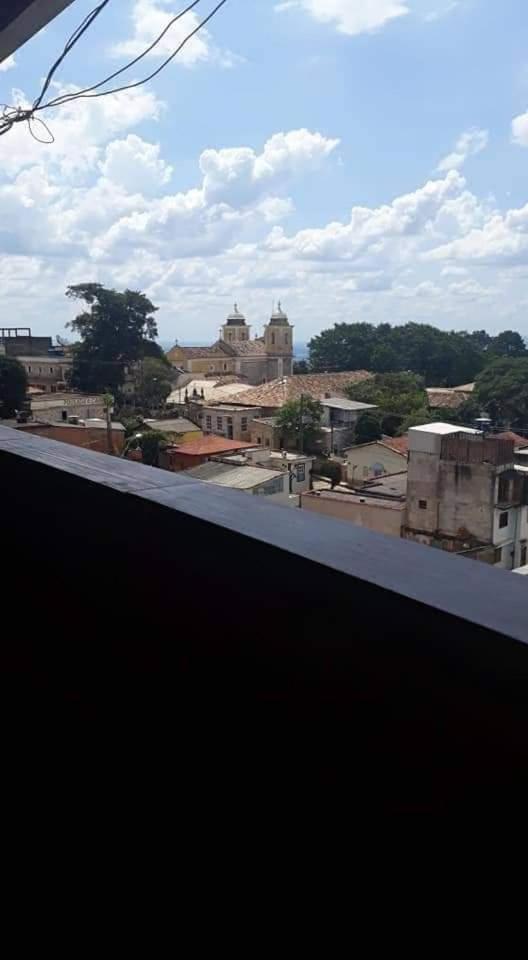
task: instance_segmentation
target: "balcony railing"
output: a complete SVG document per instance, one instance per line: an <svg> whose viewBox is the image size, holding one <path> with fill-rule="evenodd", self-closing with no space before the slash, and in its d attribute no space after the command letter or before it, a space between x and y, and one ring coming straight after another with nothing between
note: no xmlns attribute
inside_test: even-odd
<svg viewBox="0 0 528 960"><path fill-rule="evenodd" d="M428 548L298 510L292 510L191 479L0 427L0 468L4 607L11 615L2 642L3 703L9 705L12 730L42 734L51 724L72 742L94 740L101 751L125 751L140 775L146 763L178 770L178 779L210 794L213 788L235 795L259 784L281 797L289 787L341 791L352 807L373 810L444 810L507 799L526 803L525 776L528 758L528 694L527 597L525 579Z"/></svg>

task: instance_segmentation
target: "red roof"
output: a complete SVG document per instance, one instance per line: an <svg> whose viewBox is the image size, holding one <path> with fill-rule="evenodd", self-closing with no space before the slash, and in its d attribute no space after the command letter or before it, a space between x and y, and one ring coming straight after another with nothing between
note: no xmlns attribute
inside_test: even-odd
<svg viewBox="0 0 528 960"><path fill-rule="evenodd" d="M247 448L253 447L256 445L247 442L235 441L216 436L207 436L179 445L172 445L167 449L172 453L183 454L191 456L204 456L232 452Z"/></svg>
<svg viewBox="0 0 528 960"><path fill-rule="evenodd" d="M408 435L398 437L382 436L382 443L386 446L403 455L408 454L409 446Z"/></svg>
<svg viewBox="0 0 528 960"><path fill-rule="evenodd" d="M528 439L524 438L517 434L511 431L507 431L494 435L499 439L501 439L513 441L515 446L519 447L523 447L528 446Z"/></svg>

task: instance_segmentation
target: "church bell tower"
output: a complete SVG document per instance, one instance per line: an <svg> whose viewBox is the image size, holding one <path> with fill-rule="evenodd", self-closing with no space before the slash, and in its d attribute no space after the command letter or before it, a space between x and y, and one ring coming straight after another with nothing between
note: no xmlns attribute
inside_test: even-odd
<svg viewBox="0 0 528 960"><path fill-rule="evenodd" d="M233 312L227 318L221 329L221 336L223 341L229 344L236 344L244 341L248 341L250 337L250 326L247 325L245 316L240 312L235 302Z"/></svg>
<svg viewBox="0 0 528 960"><path fill-rule="evenodd" d="M293 328L283 310L280 301L272 314L269 322L264 329L264 339L266 352L269 357L277 358L278 362L277 376L291 375L293 366Z"/></svg>

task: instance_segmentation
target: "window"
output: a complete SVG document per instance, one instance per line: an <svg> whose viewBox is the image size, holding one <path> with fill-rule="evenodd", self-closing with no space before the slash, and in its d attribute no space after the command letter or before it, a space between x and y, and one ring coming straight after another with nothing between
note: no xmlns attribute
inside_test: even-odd
<svg viewBox="0 0 528 960"><path fill-rule="evenodd" d="M427 508L427 501L425 500L419 500L418 506L419 504L419 509L424 510L428 509Z"/></svg>
<svg viewBox="0 0 528 960"><path fill-rule="evenodd" d="M223 370L226 371L227 371L227 363L224 363L223 366Z"/></svg>
<svg viewBox="0 0 528 960"><path fill-rule="evenodd" d="M68 413L67 415L67 410L63 410L62 413L62 421L66 421L67 419Z"/></svg>
<svg viewBox="0 0 528 960"><path fill-rule="evenodd" d="M38 370L39 374L43 373L42 372L42 367L39 367Z"/></svg>
<svg viewBox="0 0 528 960"><path fill-rule="evenodd" d="M209 431L213 430L212 429L212 418L209 414L207 417L206 415L206 429Z"/></svg>
<svg viewBox="0 0 528 960"><path fill-rule="evenodd" d="M502 548L495 548L494 552L493 564L500 563L502 559Z"/></svg>
<svg viewBox="0 0 528 960"><path fill-rule="evenodd" d="M275 343L275 335L273 332L271 336L271 342L273 346Z"/></svg>
<svg viewBox="0 0 528 960"><path fill-rule="evenodd" d="M267 438L265 441L265 446L269 447L270 445L270 440Z"/></svg>
<svg viewBox="0 0 528 960"><path fill-rule="evenodd" d="M50 374L53 374L53 367L51 367L49 368Z"/></svg>
<svg viewBox="0 0 528 960"><path fill-rule="evenodd" d="M241 431L246 434L248 427L248 418L246 417L242 417L241 420Z"/></svg>
<svg viewBox="0 0 528 960"><path fill-rule="evenodd" d="M232 417L227 417L227 422L228 426L232 426L233 422L233 421Z"/></svg>
<svg viewBox="0 0 528 960"><path fill-rule="evenodd" d="M499 517L499 528L502 529L508 526L509 518L509 514L506 510L506 512L501 513Z"/></svg>
<svg viewBox="0 0 528 960"><path fill-rule="evenodd" d="M520 566L525 566L527 562L527 545L525 544L521 546Z"/></svg>
<svg viewBox="0 0 528 960"><path fill-rule="evenodd" d="M210 364L209 369L211 372L214 371L214 365L212 364Z"/></svg>
<svg viewBox="0 0 528 960"><path fill-rule="evenodd" d="M217 417L217 428L218 430L222 430L223 428L223 418L221 417Z"/></svg>
<svg viewBox="0 0 528 960"><path fill-rule="evenodd" d="M374 477L378 477L383 475L385 471L382 463L376 462L378 463L374 463L373 467Z"/></svg>
<svg viewBox="0 0 528 960"><path fill-rule="evenodd" d="M300 483L305 481L305 464L303 463L297 465L297 482Z"/></svg>
<svg viewBox="0 0 528 960"><path fill-rule="evenodd" d="M257 442L260 446L262 442L261 440L261 437L257 437Z"/></svg>
<svg viewBox="0 0 528 960"><path fill-rule="evenodd" d="M285 334L284 337L284 341L285 345L288 345L288 334Z"/></svg>
<svg viewBox="0 0 528 960"><path fill-rule="evenodd" d="M27 370L30 374L32 370L32 369L31 365L30 364L27 368Z"/></svg>

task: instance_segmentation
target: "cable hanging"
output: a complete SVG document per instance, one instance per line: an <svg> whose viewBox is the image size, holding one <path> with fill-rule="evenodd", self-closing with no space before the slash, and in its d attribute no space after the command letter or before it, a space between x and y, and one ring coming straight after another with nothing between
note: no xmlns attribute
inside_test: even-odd
<svg viewBox="0 0 528 960"><path fill-rule="evenodd" d="M99 90L104 86L139 62L155 48L175 23L195 8L202 0L194 0L170 20L162 31L142 53L98 83L79 91L60 95L46 102L42 103L55 73L61 63L110 1L102 0L84 19L68 40L62 53L49 70L40 93L30 108L15 107L0 103L2 110L0 118L0 136L5 135L17 122L27 122L32 137L42 143L53 143L54 139L52 132L42 119L35 116L37 112L85 98L96 98L113 94L137 87L147 83L159 74L181 51L190 40L216 15L228 0L220 0L210 13L189 33L159 67L143 79L108 90ZM36 136L31 126L32 121L40 123L45 130L49 139L42 139Z"/></svg>

